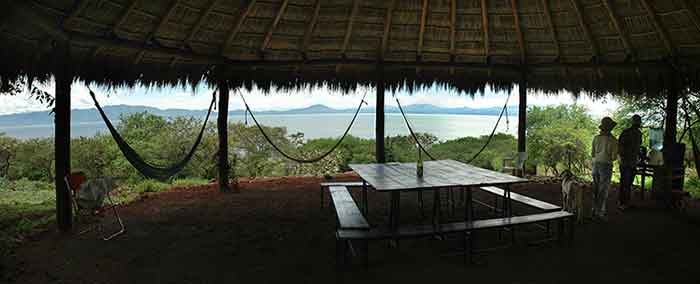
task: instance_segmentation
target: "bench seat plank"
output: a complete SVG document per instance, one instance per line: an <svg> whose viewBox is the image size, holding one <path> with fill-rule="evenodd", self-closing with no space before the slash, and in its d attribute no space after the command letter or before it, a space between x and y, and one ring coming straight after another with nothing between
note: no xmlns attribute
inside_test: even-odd
<svg viewBox="0 0 700 284"><path fill-rule="evenodd" d="M567 218L574 216L573 214L565 211L555 211L551 212L529 215L500 218L489 219L481 220L477 220L472 223L471 229L476 230L494 228L501 227L505 227L517 225L522 225L546 221Z"/></svg>
<svg viewBox="0 0 700 284"><path fill-rule="evenodd" d="M361 181L338 181L334 182L323 182L321 183L321 187L341 186L350 187L361 187L363 186L363 182Z"/></svg>
<svg viewBox="0 0 700 284"><path fill-rule="evenodd" d="M520 194L511 191L511 200L542 210L546 212L562 210L561 206L559 206L539 200ZM480 189L493 194L500 196L504 196L504 190L500 188L492 186L487 187L481 187Z"/></svg>
<svg viewBox="0 0 700 284"><path fill-rule="evenodd" d="M338 239L355 240L371 240L395 238L413 238L432 235L442 233L454 233L468 231L479 230L528 224L552 220L567 218L574 216L573 214L565 211L557 211L553 212L521 216L489 219L472 221L471 223L463 222L456 222L441 224L437 232L432 225L423 225L404 227L400 227L397 232L392 232L388 229L384 228L380 228L364 231L339 229L337 235Z"/></svg>
<svg viewBox="0 0 700 284"><path fill-rule="evenodd" d="M358 229L362 230L369 229L370 226L357 206L348 190L346 186L330 186L329 188L338 218L339 226L342 229Z"/></svg>

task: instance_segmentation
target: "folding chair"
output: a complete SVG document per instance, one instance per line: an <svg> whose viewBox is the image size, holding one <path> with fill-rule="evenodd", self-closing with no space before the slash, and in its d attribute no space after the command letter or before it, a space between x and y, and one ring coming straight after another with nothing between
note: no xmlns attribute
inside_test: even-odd
<svg viewBox="0 0 700 284"><path fill-rule="evenodd" d="M117 210L117 206L112 200L109 192L105 192L106 205L103 199L99 202L99 206L89 207L82 206L78 200L81 189L88 181L84 173L82 172L76 172L69 174L64 178L71 197L75 214L76 220L83 218L103 218L107 211L111 211L119 225L119 230L116 231L110 234L105 234L103 226L101 221L98 221L82 231L78 232L78 236L96 229L101 233L103 240L107 241L125 232L125 227L121 218Z"/></svg>

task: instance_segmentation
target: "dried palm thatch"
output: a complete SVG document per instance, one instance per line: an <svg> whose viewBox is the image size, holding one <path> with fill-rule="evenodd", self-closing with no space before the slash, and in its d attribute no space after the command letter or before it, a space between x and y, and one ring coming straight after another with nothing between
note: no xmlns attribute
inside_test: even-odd
<svg viewBox="0 0 700 284"><path fill-rule="evenodd" d="M10 79L27 75L37 78L45 78L60 69L61 63L69 62L75 75L82 80L112 86L142 84L159 86L227 79L233 87L294 88L320 84L346 89L361 85L373 85L378 77L384 78L387 88L418 87L438 83L471 93L481 90L488 84L497 89L509 89L525 77L529 88L547 92L566 90L597 95L609 92L636 95L655 95L664 90L672 75L688 88L700 90L700 9L700 1L690 0L325 0L16 0L0 0L5 14L0 19L0 78Z"/></svg>

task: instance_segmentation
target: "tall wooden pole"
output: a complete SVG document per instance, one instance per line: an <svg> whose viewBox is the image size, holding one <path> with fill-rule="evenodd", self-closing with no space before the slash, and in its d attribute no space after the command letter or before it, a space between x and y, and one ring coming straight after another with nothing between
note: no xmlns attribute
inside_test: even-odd
<svg viewBox="0 0 700 284"><path fill-rule="evenodd" d="M666 109L665 128L663 148L665 165L676 166L671 164L675 159L673 158L676 146L677 128L678 103L679 97L678 78L677 80L678 72L672 71L668 80L667 95Z"/></svg>
<svg viewBox="0 0 700 284"><path fill-rule="evenodd" d="M518 152L518 162L524 162L526 150L526 139L527 117L527 79L526 74L527 73L523 72L520 82L519 87L519 100L518 123L518 138L517 142ZM523 168L519 169L519 175L523 175L524 167L523 163Z"/></svg>
<svg viewBox="0 0 700 284"><path fill-rule="evenodd" d="M70 162L70 127L71 87L73 77L70 65L66 63L62 63L60 68L55 74L55 106L54 111L55 117L55 134L54 138L55 172L56 206L58 228L64 232L70 231L72 227L72 204L69 190L64 179L70 172L71 167ZM61 56L58 60L67 61L68 56ZM69 53L66 46L57 50L65 50L65 55Z"/></svg>
<svg viewBox="0 0 700 284"><path fill-rule="evenodd" d="M380 74L378 74L378 79L376 83L376 119L375 123L376 127L375 131L376 151L376 155L377 163L386 163L385 142L385 115L384 111L385 87L385 83L383 77L382 70L380 67Z"/></svg>
<svg viewBox="0 0 700 284"><path fill-rule="evenodd" d="M232 192L231 188L229 184L229 171L230 171L228 159L228 116L229 94L229 85L227 81L223 80L218 83L219 92L218 111L218 116L217 123L219 144L218 159L218 174L219 188L221 192ZM237 192L237 186L234 184L233 192Z"/></svg>

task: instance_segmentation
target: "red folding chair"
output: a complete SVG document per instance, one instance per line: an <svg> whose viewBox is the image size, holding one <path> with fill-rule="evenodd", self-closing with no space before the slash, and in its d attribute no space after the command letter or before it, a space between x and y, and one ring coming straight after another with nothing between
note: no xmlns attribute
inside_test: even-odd
<svg viewBox="0 0 700 284"><path fill-rule="evenodd" d="M112 200L109 192L105 193L105 198L106 202L102 202L99 207L86 208L80 205L78 199L81 188L87 181L86 175L82 172L74 172L64 177L74 208L76 221L82 218L89 219L99 219L87 228L79 232L78 236L96 229L100 232L103 240L107 241L125 232L125 227L117 209L117 205ZM119 226L120 229L110 234L105 234L103 225L101 219L110 211L112 212Z"/></svg>

